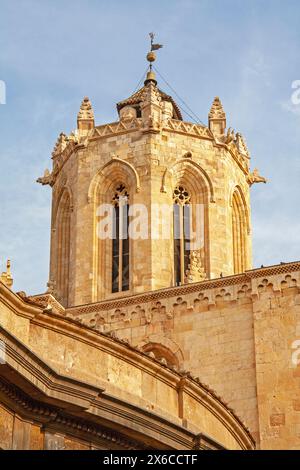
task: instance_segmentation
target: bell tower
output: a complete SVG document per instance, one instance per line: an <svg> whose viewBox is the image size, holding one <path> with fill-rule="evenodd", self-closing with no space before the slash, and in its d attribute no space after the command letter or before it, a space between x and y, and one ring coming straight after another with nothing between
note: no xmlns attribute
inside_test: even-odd
<svg viewBox="0 0 300 470"><path fill-rule="evenodd" d="M220 99L215 97L208 116L208 126L184 121L179 107L172 97L159 88L152 65L155 59L155 50L160 48L151 40L151 50L147 56L150 66L143 88L117 104L118 119L114 123L95 125L93 107L87 96L82 102L77 120L77 129L69 135L61 133L52 154L53 168L51 172L47 170L39 182L52 186L51 252L49 289L64 306L78 305L188 283L239 273L252 268L250 202L250 187L254 182L266 181L256 171L250 173L250 156L244 139L241 134L226 128L226 116Z"/></svg>

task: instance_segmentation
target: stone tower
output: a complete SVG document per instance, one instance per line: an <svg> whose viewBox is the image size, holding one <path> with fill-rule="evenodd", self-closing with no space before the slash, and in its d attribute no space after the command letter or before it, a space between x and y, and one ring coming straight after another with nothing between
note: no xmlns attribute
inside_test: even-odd
<svg viewBox="0 0 300 470"><path fill-rule="evenodd" d="M179 108L175 101L158 87L155 75L150 68L143 87L127 99L117 104L118 120L113 123L95 126L94 113L89 98L84 98L77 119L77 129L69 135L60 134L52 154L53 172L47 171L38 181L52 186L51 255L49 289L64 306L78 305L193 282L244 272L252 268L250 206L250 185L261 179L256 171L251 174L249 168L250 157L243 137L226 126L226 116L219 98L214 99L208 117L208 126L184 121ZM104 219L110 212L111 206L112 230L106 229L107 236L99 235ZM130 236L128 224L135 227L135 237ZM196 238L198 243L191 243Z"/></svg>

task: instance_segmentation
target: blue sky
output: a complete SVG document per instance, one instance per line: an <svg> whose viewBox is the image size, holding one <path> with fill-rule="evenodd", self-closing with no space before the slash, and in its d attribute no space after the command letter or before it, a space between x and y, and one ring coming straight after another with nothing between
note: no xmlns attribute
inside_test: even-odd
<svg viewBox="0 0 300 470"><path fill-rule="evenodd" d="M300 173L300 106L291 103L292 81L300 79L299 53L300 35L300 0L159 0L146 1L60 0L0 0L0 80L5 81L7 89L6 105L0 105L0 262L2 271L6 258L11 257L16 290L36 293L45 291L48 278L50 209L51 189L34 183L51 164L51 152L60 131L70 132L76 126L76 117L82 98L87 94L93 102L97 125L116 120L115 103L128 96L134 90L146 67L145 56L148 49L148 32L155 31L164 48L159 51L158 69L205 124L213 96L220 96L227 114L228 124L245 135L252 157L252 168L257 167L269 180L268 185L255 185L252 190L252 209L254 265L259 266L300 259L299 177ZM161 88L171 92L161 83Z"/></svg>

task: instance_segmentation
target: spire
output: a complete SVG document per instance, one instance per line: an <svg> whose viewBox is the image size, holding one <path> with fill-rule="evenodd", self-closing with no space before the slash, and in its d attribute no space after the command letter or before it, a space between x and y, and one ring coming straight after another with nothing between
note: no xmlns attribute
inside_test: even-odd
<svg viewBox="0 0 300 470"><path fill-rule="evenodd" d="M93 128L94 128L94 114L92 106L90 101L88 97L85 97L82 102L77 118L77 125L78 129L83 131L87 131Z"/></svg>
<svg viewBox="0 0 300 470"><path fill-rule="evenodd" d="M3 272L0 277L0 281L6 285L7 287L11 288L13 284L13 279L11 273L11 264L10 260L7 260L6 271L7 272Z"/></svg>
<svg viewBox="0 0 300 470"><path fill-rule="evenodd" d="M209 119L226 119L226 117L221 101L219 97L215 97L210 110L209 115Z"/></svg>
<svg viewBox="0 0 300 470"><path fill-rule="evenodd" d="M209 127L212 132L217 135L223 135L225 131L226 125L226 115L223 108L221 101L219 97L215 97L210 110L208 117Z"/></svg>

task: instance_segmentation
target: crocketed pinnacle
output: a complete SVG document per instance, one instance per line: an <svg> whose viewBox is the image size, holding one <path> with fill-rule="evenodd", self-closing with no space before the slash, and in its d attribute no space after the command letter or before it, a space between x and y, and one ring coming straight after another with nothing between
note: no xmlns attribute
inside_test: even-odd
<svg viewBox="0 0 300 470"><path fill-rule="evenodd" d="M77 118L79 120L94 120L94 114L92 106L90 101L88 97L85 97L82 102Z"/></svg>
<svg viewBox="0 0 300 470"><path fill-rule="evenodd" d="M226 117L221 101L219 97L215 97L210 110L209 115L209 119L226 119Z"/></svg>

